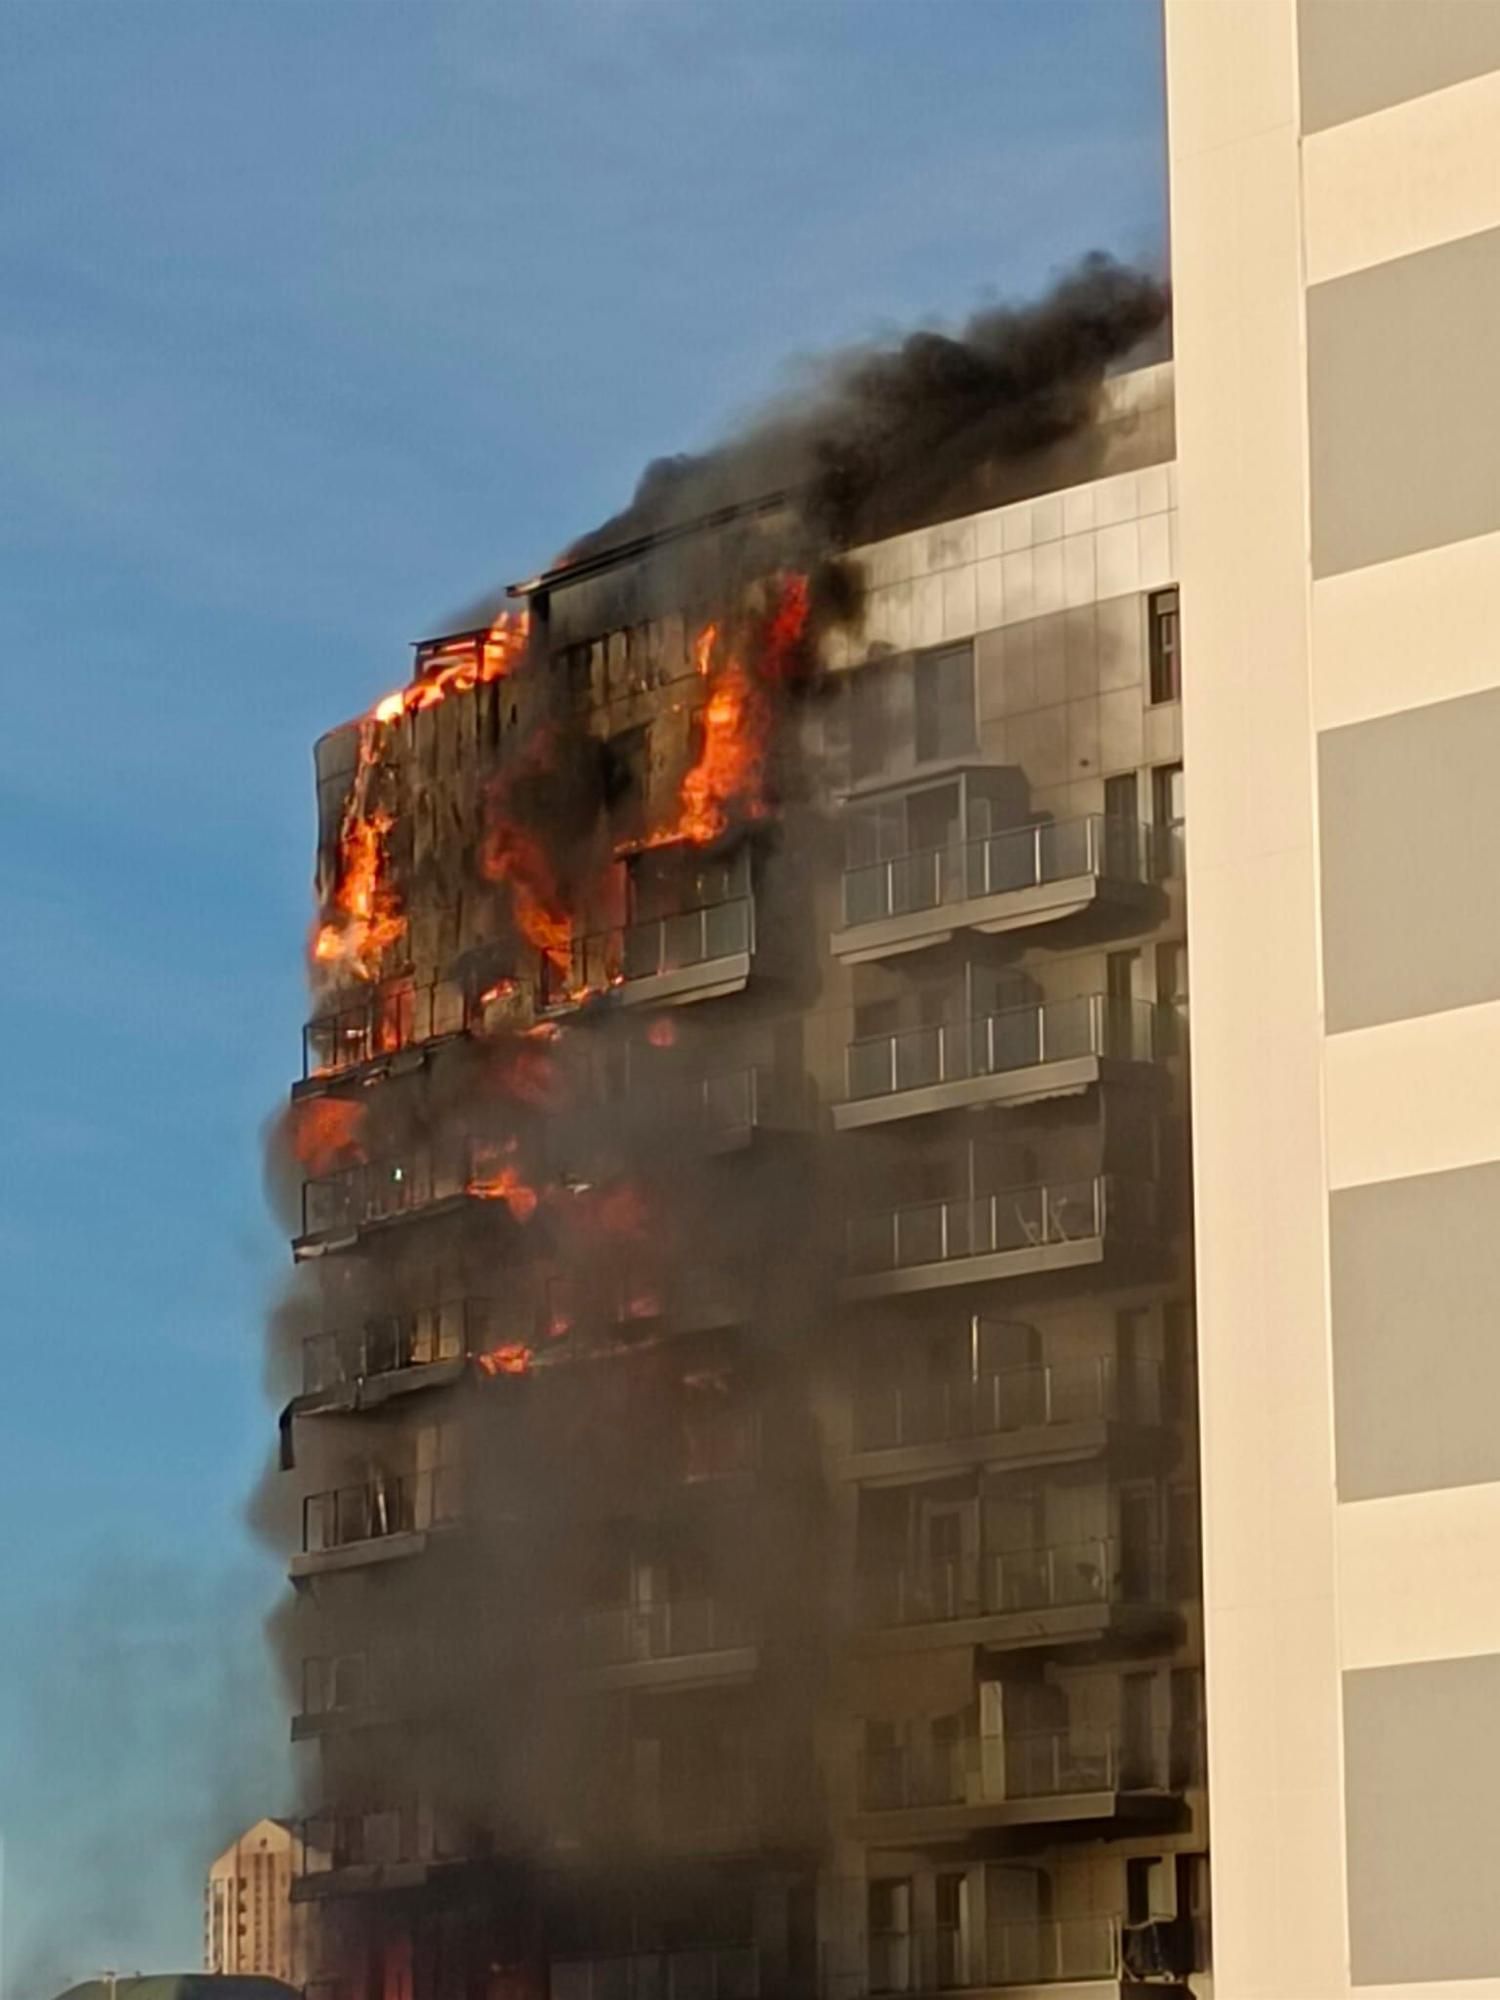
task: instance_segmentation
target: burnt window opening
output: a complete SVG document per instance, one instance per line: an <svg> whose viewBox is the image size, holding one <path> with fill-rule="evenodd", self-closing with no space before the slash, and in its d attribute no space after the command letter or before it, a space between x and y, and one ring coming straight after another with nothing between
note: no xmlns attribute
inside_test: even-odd
<svg viewBox="0 0 1500 2000"><path fill-rule="evenodd" d="M619 733L608 740L605 763L605 791L612 838L616 844L627 844L643 839L647 831L647 810L649 801L651 736L649 726L642 725Z"/></svg>
<svg viewBox="0 0 1500 2000"><path fill-rule="evenodd" d="M1181 699L1181 639L1179 589L1174 586L1151 593L1148 602L1149 662L1149 699L1153 705Z"/></svg>

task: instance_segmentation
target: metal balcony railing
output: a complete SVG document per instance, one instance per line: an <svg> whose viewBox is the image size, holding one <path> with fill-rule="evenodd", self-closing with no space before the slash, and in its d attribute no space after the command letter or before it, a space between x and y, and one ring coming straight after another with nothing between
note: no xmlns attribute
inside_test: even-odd
<svg viewBox="0 0 1500 2000"><path fill-rule="evenodd" d="M363 1651L336 1655L307 1657L303 1662L301 1716L307 1719L319 1719L331 1716L356 1714L375 1705L377 1700L377 1678L369 1655Z"/></svg>
<svg viewBox="0 0 1500 2000"><path fill-rule="evenodd" d="M872 1933L868 1941L869 1969L864 1989L869 1995L912 1994L994 1987L998 1988L1118 1978L1122 1969L1120 1922L1111 1916L1053 1919L1040 1918L987 1925L983 1934L959 1925L896 1933Z"/></svg>
<svg viewBox="0 0 1500 2000"><path fill-rule="evenodd" d="M306 1877L356 1867L390 1866L424 1857L424 1816L413 1803L358 1811L327 1811L310 1816L301 1823L302 1872Z"/></svg>
<svg viewBox="0 0 1500 2000"><path fill-rule="evenodd" d="M712 1946L595 1957L551 1960L549 1983L550 2000L757 2000L761 1990L759 1953L755 1946Z"/></svg>
<svg viewBox="0 0 1500 2000"><path fill-rule="evenodd" d="M459 1478L457 1466L437 1466L407 1477L391 1476L308 1495L303 1502L303 1552L311 1555L453 1522L459 1515Z"/></svg>
<svg viewBox="0 0 1500 2000"><path fill-rule="evenodd" d="M686 1657L741 1649L754 1643L753 1623L742 1610L711 1598L684 1598L637 1606L609 1607L586 1614L582 1622L581 1653L583 1664L597 1668Z"/></svg>
<svg viewBox="0 0 1500 2000"><path fill-rule="evenodd" d="M962 1738L919 1745L899 1745L866 1754L860 1768L860 1803L867 1812L903 1811L957 1804L978 1804L1058 1797L1070 1794L1155 1788L1164 1776L1163 1744L1153 1741L1123 1755L1115 1732L1107 1728L1079 1724L985 1738Z"/></svg>
<svg viewBox="0 0 1500 2000"><path fill-rule="evenodd" d="M915 1204L852 1218L848 1225L849 1264L853 1275L871 1275L960 1259L1148 1232L1154 1220L1154 1190L1149 1184L1123 1181L1110 1174L1084 1179L1005 1189L989 1193Z"/></svg>
<svg viewBox="0 0 1500 2000"><path fill-rule="evenodd" d="M1159 1422L1162 1407L1159 1364L1142 1356L1121 1376L1113 1357L1100 1356L1073 1362L1042 1364L960 1378L860 1384L855 1410L854 1446L863 1451L974 1438L1026 1429L1120 1417L1142 1422Z"/></svg>
<svg viewBox="0 0 1500 2000"><path fill-rule="evenodd" d="M1097 1538L1076 1543L1029 1550L993 1552L914 1565L894 1565L865 1572L864 1587L868 1616L879 1626L897 1626L1084 1606L1146 1601L1154 1594L1161 1568L1158 1549L1127 1550L1113 1539Z"/></svg>
<svg viewBox="0 0 1500 2000"><path fill-rule="evenodd" d="M1155 827L1129 819L1090 815L1073 821L1036 823L942 846L910 851L844 871L843 918L848 927L1084 877L1145 884L1161 877L1163 844Z"/></svg>
<svg viewBox="0 0 1500 2000"><path fill-rule="evenodd" d="M471 1011L460 988L446 982L414 983L408 980L387 982L367 996L308 1021L303 1030L303 1078L331 1075L446 1035L462 1032L471 1023Z"/></svg>
<svg viewBox="0 0 1500 2000"><path fill-rule="evenodd" d="M314 1334L303 1343L303 1393L313 1394L358 1380L480 1353L501 1343L508 1323L498 1302L479 1299L458 1299L400 1314L377 1317L355 1327Z"/></svg>
<svg viewBox="0 0 1500 2000"><path fill-rule="evenodd" d="M856 1040L847 1049L847 1092L850 1100L858 1101L955 1082L970 1081L1090 1056L1148 1063L1167 1049L1167 1020L1155 1003L1101 995L1088 995L999 1011L971 1020L957 1020Z"/></svg>

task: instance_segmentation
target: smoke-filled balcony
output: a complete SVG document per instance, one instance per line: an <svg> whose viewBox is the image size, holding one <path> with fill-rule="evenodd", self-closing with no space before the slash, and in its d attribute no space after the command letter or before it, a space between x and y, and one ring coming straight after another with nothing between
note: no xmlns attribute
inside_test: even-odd
<svg viewBox="0 0 1500 2000"><path fill-rule="evenodd" d="M956 1991L995 1990L1023 1993L1062 1986L1100 1999L1137 1991L1125 1927L1118 1917L1100 1915L988 1922L983 1928L963 1924L869 1934L867 1969L841 1978L836 1974L828 1981L827 2000L873 2000L886 1995L927 1995ZM1150 1990L1165 1996L1181 1989L1164 1985Z"/></svg>
<svg viewBox="0 0 1500 2000"><path fill-rule="evenodd" d="M1165 1618L1162 1550L1110 1537L1097 1537L1074 1543L904 1561L868 1562L860 1581L865 1619L885 1647L901 1650L933 1644L975 1644L1001 1648L1099 1638L1114 1629L1155 1628Z"/></svg>
<svg viewBox="0 0 1500 2000"><path fill-rule="evenodd" d="M671 1597L654 1602L603 1607L585 1614L579 1629L577 1662L595 1684L622 1687L702 1686L727 1681L742 1681L757 1671L758 1653L753 1623L740 1608L709 1597Z"/></svg>
<svg viewBox="0 0 1500 2000"><path fill-rule="evenodd" d="M1001 773L972 770L940 784L903 791L851 808L848 818L848 863L843 877L842 924L830 941L835 955L853 963L944 942L964 931L993 935L1092 915L1105 927L1146 922L1161 905L1160 881L1168 868L1156 829L1135 820L1096 814L1069 821L1016 821L1012 804L995 792Z"/></svg>
<svg viewBox="0 0 1500 2000"><path fill-rule="evenodd" d="M307 1495L304 1500L302 1550L291 1559L291 1574L295 1580L327 1570L351 1568L421 1554L431 1533L452 1525L460 1516L460 1480L457 1466L439 1465L406 1475L382 1474L368 1480Z"/></svg>
<svg viewBox="0 0 1500 2000"><path fill-rule="evenodd" d="M1158 1228L1154 1186L1101 1174L1084 1178L966 1193L950 1199L912 1203L853 1217L848 1224L846 1298L860 1299L1031 1275L1103 1263L1111 1250L1151 1244Z"/></svg>
<svg viewBox="0 0 1500 2000"><path fill-rule="evenodd" d="M467 1031L479 1012L461 988L449 982L416 983L409 979L390 980L370 993L311 1019L303 1030L303 1090L335 1077Z"/></svg>
<svg viewBox="0 0 1500 2000"><path fill-rule="evenodd" d="M1114 1075L1143 1069L1167 1052L1169 1017L1151 1003L1099 995L1063 999L966 1018L956 1012L963 994L954 993L955 1008L944 1021L852 1041L846 1053L847 1098L833 1113L836 1128L846 1130L895 1119L994 1102L1018 1103L1078 1092Z"/></svg>
<svg viewBox="0 0 1500 2000"><path fill-rule="evenodd" d="M713 859L675 844L633 855L627 865L627 921L614 928L573 939L566 967L549 960L543 967L542 998L546 1005L563 1006L607 991L626 1004L657 1004L700 1000L739 990L748 982L756 949L756 912L750 850L744 846L728 857Z"/></svg>
<svg viewBox="0 0 1500 2000"><path fill-rule="evenodd" d="M757 2000L762 1990L760 1953L755 1946L746 1944L572 1958L553 1958L549 1968L549 2000Z"/></svg>
<svg viewBox="0 0 1500 2000"><path fill-rule="evenodd" d="M356 1164L308 1179L302 1186L302 1231L293 1244L294 1255L301 1260L345 1247L366 1230L389 1226L469 1200L491 1199L497 1210L518 1213L517 1203L527 1201L527 1216L535 1206L535 1196L514 1184L514 1176L502 1166L498 1179L496 1151L476 1141L442 1146L416 1145L398 1155Z"/></svg>
<svg viewBox="0 0 1500 2000"><path fill-rule="evenodd" d="M457 1377L464 1359L494 1350L513 1338L513 1314L506 1304L490 1299L464 1298L367 1319L356 1326L315 1333L304 1341L301 1410L361 1408L407 1390L446 1384Z"/></svg>
<svg viewBox="0 0 1500 2000"><path fill-rule="evenodd" d="M855 1475L890 1477L902 1471L931 1471L973 1460L976 1450L1017 1463L1106 1450L1115 1425L1155 1426L1162 1418L1160 1369L1145 1357L1134 1357L1122 1372L1112 1355L1102 1354L1077 1360L955 1372L909 1370L861 1376L856 1393L853 1441Z"/></svg>
<svg viewBox="0 0 1500 2000"><path fill-rule="evenodd" d="M989 1826L1105 1821L1157 1817L1169 1803L1165 1738L1129 1746L1110 1728L1075 1724L990 1737L938 1737L866 1750L860 1766L857 1831L869 1839L947 1839Z"/></svg>
<svg viewBox="0 0 1500 2000"><path fill-rule="evenodd" d="M461 1847L432 1808L413 1801L358 1810L331 1810L309 1815L299 1827L302 1842L300 1875L291 1888L294 1901L353 1893L376 1893L422 1884L433 1866L462 1858Z"/></svg>

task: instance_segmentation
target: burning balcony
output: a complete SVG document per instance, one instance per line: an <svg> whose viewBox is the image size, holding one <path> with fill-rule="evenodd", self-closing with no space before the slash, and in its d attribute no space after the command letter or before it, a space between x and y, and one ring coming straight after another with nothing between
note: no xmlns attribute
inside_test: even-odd
<svg viewBox="0 0 1500 2000"><path fill-rule="evenodd" d="M584 1958L552 1959L549 1971L549 2000L757 2000L762 1990L760 1954L753 1944L641 1952Z"/></svg>
<svg viewBox="0 0 1500 2000"><path fill-rule="evenodd" d="M303 1080L299 1091L319 1085L332 1078L466 1032L478 1018L478 1009L461 987L449 982L417 983L410 979L398 979L307 1022L303 1032Z"/></svg>
<svg viewBox="0 0 1500 2000"><path fill-rule="evenodd" d="M308 1179L302 1189L302 1229L292 1248L298 1259L318 1256L352 1243L366 1230L388 1226L473 1199L490 1199L513 1214L534 1212L536 1195L520 1186L513 1171L498 1166L493 1150L476 1141L441 1147L417 1144L398 1156L364 1162Z"/></svg>
<svg viewBox="0 0 1500 2000"><path fill-rule="evenodd" d="M301 1553L292 1558L291 1573L294 1580L329 1570L344 1569L421 1554L431 1533L452 1526L460 1516L460 1484L457 1466L439 1465L406 1476L381 1474L367 1481L306 1495L303 1505L303 1543Z"/></svg>
<svg viewBox="0 0 1500 2000"><path fill-rule="evenodd" d="M1159 911L1166 864L1155 828L1137 821L1096 814L1065 822L1006 823L1007 804L991 794L992 772L970 771L945 783L897 793L849 811L848 865L843 876L842 926L830 939L834 955L853 963L949 941L964 930L990 935L1093 915L1105 923L1138 927Z"/></svg>
<svg viewBox="0 0 1500 2000"><path fill-rule="evenodd" d="M975 1445L985 1444L993 1455L1015 1460L1068 1456L1106 1448L1114 1424L1157 1425L1162 1419L1160 1368L1139 1356L1122 1372L1112 1355L1102 1354L1080 1360L948 1373L916 1372L861 1379L856 1394L853 1443L856 1458L877 1458L881 1477L906 1469L932 1470L973 1459ZM868 1474L874 1467L853 1467Z"/></svg>
<svg viewBox="0 0 1500 2000"><path fill-rule="evenodd" d="M939 1644L975 1644L999 1649L1100 1638L1115 1629L1157 1629L1166 1617L1162 1551L1108 1536L1075 1543L867 1564L860 1579L866 1620L887 1649Z"/></svg>
<svg viewBox="0 0 1500 2000"><path fill-rule="evenodd" d="M1166 1784L1165 1741L1123 1746L1116 1731L1076 1724L984 1738L951 1736L866 1750L860 1769L858 1833L870 1839L946 1839L993 1826L1156 1818L1171 1801Z"/></svg>
<svg viewBox="0 0 1500 2000"><path fill-rule="evenodd" d="M833 1113L836 1129L845 1130L907 1117L994 1102L1022 1103L1081 1091L1112 1076L1139 1071L1169 1049L1167 1016L1153 1004L1098 994L991 1012L971 1020L949 1009L949 1018L934 1024L854 1040L846 1052L847 1098Z"/></svg>
<svg viewBox="0 0 1500 2000"><path fill-rule="evenodd" d="M558 1008L602 992L613 992L624 1004L656 1004L702 1000L742 989L749 979L756 950L756 915L750 849L743 845L727 858L711 859L677 845L633 855L626 864L629 919L622 926L573 940L565 970L550 960L543 965L542 1003Z"/></svg>
<svg viewBox="0 0 1500 2000"><path fill-rule="evenodd" d="M968 1193L949 1199L914 1203L851 1218L848 1227L848 1275L842 1288L847 1299L862 1299L1100 1265L1113 1250L1152 1244L1157 1232L1155 1189L1151 1184L1100 1174L1088 1178Z"/></svg>
<svg viewBox="0 0 1500 2000"><path fill-rule="evenodd" d="M829 2000L877 2000L877 1996L917 1995L980 1990L1022 1991L1061 1986L1103 1997L1138 1992L1122 1920L1109 1915L990 1922L983 1928L960 1924L894 1932L870 1932L868 1972L833 1984ZM1166 1985L1150 1989L1165 1996L1181 1989Z"/></svg>
<svg viewBox="0 0 1500 2000"><path fill-rule="evenodd" d="M491 1351L512 1337L510 1310L499 1301L463 1297L403 1313L375 1316L354 1327L316 1333L304 1341L302 1407L360 1407L406 1388L441 1384L455 1379L465 1358Z"/></svg>
<svg viewBox="0 0 1500 2000"><path fill-rule="evenodd" d="M617 1687L701 1686L728 1681L743 1681L758 1670L758 1652L753 1623L741 1609L710 1597L668 1597L663 1600L604 1607L586 1615L581 1626L577 1661L596 1684Z"/></svg>

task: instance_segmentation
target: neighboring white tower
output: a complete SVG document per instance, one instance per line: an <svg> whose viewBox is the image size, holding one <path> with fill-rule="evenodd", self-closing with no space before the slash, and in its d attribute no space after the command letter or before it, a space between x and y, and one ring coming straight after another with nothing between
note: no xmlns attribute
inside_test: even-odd
<svg viewBox="0 0 1500 2000"><path fill-rule="evenodd" d="M291 1901L292 1884L299 1868L301 1843L291 1822L268 1818L256 1822L213 1862L208 1872L205 1902L205 1969L214 1974L256 1974L274 1977L300 1987L306 1982L305 1913Z"/></svg>

